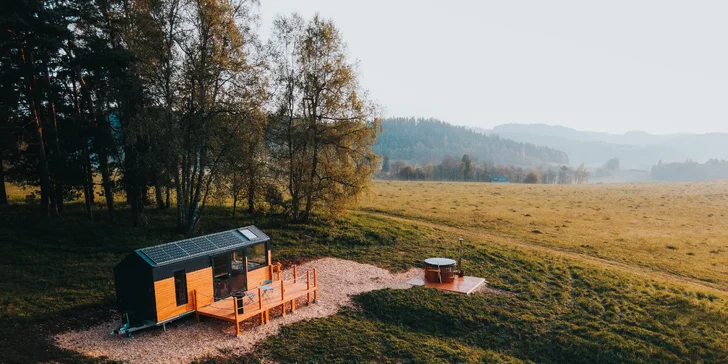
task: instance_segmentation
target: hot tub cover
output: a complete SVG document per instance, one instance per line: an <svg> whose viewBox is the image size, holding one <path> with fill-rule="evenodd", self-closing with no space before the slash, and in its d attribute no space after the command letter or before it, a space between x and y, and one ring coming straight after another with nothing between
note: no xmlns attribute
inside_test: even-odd
<svg viewBox="0 0 728 364"><path fill-rule="evenodd" d="M429 265L442 267L453 266L456 264L456 261L452 259L446 258L429 258L425 260L425 263Z"/></svg>

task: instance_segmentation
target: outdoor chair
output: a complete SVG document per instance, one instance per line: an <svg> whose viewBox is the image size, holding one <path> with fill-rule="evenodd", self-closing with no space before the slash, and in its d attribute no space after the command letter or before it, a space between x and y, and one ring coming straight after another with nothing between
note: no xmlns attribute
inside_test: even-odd
<svg viewBox="0 0 728 364"><path fill-rule="evenodd" d="M263 296L267 296L267 294L274 291L274 288L269 284L272 284L272 280L264 280L260 286L258 286L262 291Z"/></svg>

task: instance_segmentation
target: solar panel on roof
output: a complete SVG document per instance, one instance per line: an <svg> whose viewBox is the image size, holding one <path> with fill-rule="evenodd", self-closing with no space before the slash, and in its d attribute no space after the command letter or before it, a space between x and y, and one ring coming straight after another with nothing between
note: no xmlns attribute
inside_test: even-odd
<svg viewBox="0 0 728 364"><path fill-rule="evenodd" d="M173 244L168 244L164 246L164 249L167 254L170 255L171 259L169 260L173 260L187 257L189 255L175 243L171 243Z"/></svg>
<svg viewBox="0 0 728 364"><path fill-rule="evenodd" d="M215 252L219 250L231 250L239 246L251 245L245 240L254 242L269 238L256 230L245 229L227 231L200 237L183 240L146 248L140 249L140 253L144 254L156 265L166 264L202 255ZM238 232L244 236L244 238L239 235Z"/></svg>
<svg viewBox="0 0 728 364"><path fill-rule="evenodd" d="M169 255L163 248L159 246L154 247L146 248L141 251L146 255L152 260L157 263L172 259Z"/></svg>
<svg viewBox="0 0 728 364"><path fill-rule="evenodd" d="M208 239L214 244L220 248L223 248L238 244L242 241L233 235L230 231L226 232L220 233L207 236Z"/></svg>
<svg viewBox="0 0 728 364"><path fill-rule="evenodd" d="M208 246L210 245L206 239L202 238L196 238L187 240L176 243L177 245L185 251L189 255L193 255L201 253L205 251L210 250Z"/></svg>
<svg viewBox="0 0 728 364"><path fill-rule="evenodd" d="M248 229L239 229L238 231L242 233L248 240L254 240L258 238L258 236Z"/></svg>

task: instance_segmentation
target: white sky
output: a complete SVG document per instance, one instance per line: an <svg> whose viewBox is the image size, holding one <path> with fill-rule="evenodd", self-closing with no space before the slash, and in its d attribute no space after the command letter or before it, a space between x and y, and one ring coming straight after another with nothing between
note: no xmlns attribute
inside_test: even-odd
<svg viewBox="0 0 728 364"><path fill-rule="evenodd" d="M315 0L261 0L262 35L266 40L273 17L297 11L308 19L317 12L336 23L348 45L351 58L359 60L362 84L388 116L434 117L455 124L488 128L508 122L555 124L586 130L621 133L631 130L643 130L654 133L728 131L728 1L535 1Z"/></svg>

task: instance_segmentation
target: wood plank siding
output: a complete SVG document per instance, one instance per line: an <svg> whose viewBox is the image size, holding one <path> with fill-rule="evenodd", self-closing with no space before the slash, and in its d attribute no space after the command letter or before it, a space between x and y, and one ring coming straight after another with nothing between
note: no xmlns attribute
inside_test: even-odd
<svg viewBox="0 0 728 364"><path fill-rule="evenodd" d="M192 296L195 289L199 293L197 299L200 304L208 304L213 302L213 285L212 268L208 267L195 271L186 273L188 299L186 304L177 306L175 292L174 277L161 280L154 282L155 298L156 303L157 323L188 312L194 311L195 298Z"/></svg>
<svg viewBox="0 0 728 364"><path fill-rule="evenodd" d="M247 272L247 285L249 290L255 289L257 287L261 285L264 280L273 280L271 272L273 265L269 265L264 267L263 267Z"/></svg>

